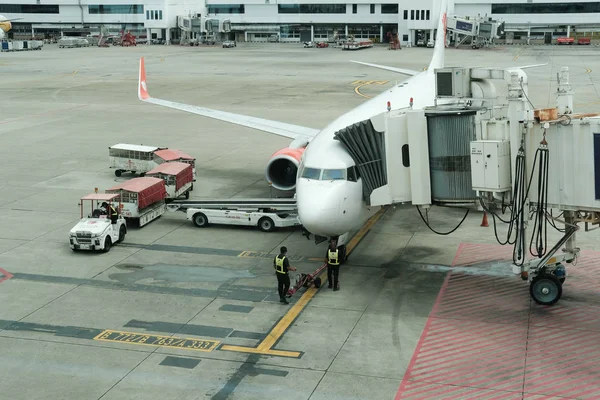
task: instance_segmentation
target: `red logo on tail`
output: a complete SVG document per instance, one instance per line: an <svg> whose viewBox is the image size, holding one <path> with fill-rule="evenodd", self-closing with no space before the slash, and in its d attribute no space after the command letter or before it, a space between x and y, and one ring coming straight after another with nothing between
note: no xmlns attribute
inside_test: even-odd
<svg viewBox="0 0 600 400"><path fill-rule="evenodd" d="M139 87L138 86L139 96L142 101L143 100L150 98L147 87L146 79L146 75L144 61L144 60L143 56L140 60L140 66Z"/></svg>

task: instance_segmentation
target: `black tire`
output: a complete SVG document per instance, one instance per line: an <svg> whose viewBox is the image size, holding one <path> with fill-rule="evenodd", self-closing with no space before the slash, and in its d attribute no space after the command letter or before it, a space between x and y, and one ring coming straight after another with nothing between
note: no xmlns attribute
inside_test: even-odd
<svg viewBox="0 0 600 400"><path fill-rule="evenodd" d="M105 253L110 251L112 245L112 241L110 237L109 236L105 239L105 243L104 247L103 252L106 252Z"/></svg>
<svg viewBox="0 0 600 400"><path fill-rule="evenodd" d="M276 228L272 219L268 217L262 217L258 222L258 226L261 231L266 232L270 232L272 231Z"/></svg>
<svg viewBox="0 0 600 400"><path fill-rule="evenodd" d="M314 283L315 288L320 288L321 284L321 279L322 278L319 277L315 278Z"/></svg>
<svg viewBox="0 0 600 400"><path fill-rule="evenodd" d="M543 273L535 277L530 284L530 294L532 298L537 304L544 305L553 305L561 298L562 292L562 285L559 279L555 275Z"/></svg>
<svg viewBox="0 0 600 400"><path fill-rule="evenodd" d="M342 245L338 247L339 253L339 258L340 264L344 263L347 259L347 250L346 245Z"/></svg>
<svg viewBox="0 0 600 400"><path fill-rule="evenodd" d="M115 175L116 177L120 177L122 173L122 171L118 169L116 170L115 171Z"/></svg>
<svg viewBox="0 0 600 400"><path fill-rule="evenodd" d="M187 191L184 196L185 196L185 199L189 199L190 195L190 193L191 192Z"/></svg>
<svg viewBox="0 0 600 400"><path fill-rule="evenodd" d="M194 214L192 218L195 225L202 228L208 226L208 220L205 214L204 214L200 212L195 214Z"/></svg>
<svg viewBox="0 0 600 400"><path fill-rule="evenodd" d="M124 241L126 234L126 229L124 225L121 225L119 232L119 236L118 243L120 243Z"/></svg>

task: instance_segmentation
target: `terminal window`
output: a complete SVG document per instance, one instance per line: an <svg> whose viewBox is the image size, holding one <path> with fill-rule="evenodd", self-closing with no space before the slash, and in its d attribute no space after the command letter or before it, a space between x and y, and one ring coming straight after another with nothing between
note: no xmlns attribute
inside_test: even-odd
<svg viewBox="0 0 600 400"><path fill-rule="evenodd" d="M576 13L600 13L600 3L596 2L585 3L579 2L577 3L520 3L516 4L512 3L504 4L492 4L491 10L492 14L553 14Z"/></svg>
<svg viewBox="0 0 600 400"><path fill-rule="evenodd" d="M304 14L346 14L346 4L278 4L278 13L283 14L291 13Z"/></svg>
<svg viewBox="0 0 600 400"><path fill-rule="evenodd" d="M398 4L381 4L381 13L384 14L398 14L399 10Z"/></svg>
<svg viewBox="0 0 600 400"><path fill-rule="evenodd" d="M207 5L209 14L245 14L245 4L235 4L233 5L221 4L219 5Z"/></svg>
<svg viewBox="0 0 600 400"><path fill-rule="evenodd" d="M143 5L137 4L132 4L128 5L88 5L88 13L91 14L144 14L144 10Z"/></svg>
<svg viewBox="0 0 600 400"><path fill-rule="evenodd" d="M17 14L59 14L59 6L57 5L23 4L0 4L0 13Z"/></svg>

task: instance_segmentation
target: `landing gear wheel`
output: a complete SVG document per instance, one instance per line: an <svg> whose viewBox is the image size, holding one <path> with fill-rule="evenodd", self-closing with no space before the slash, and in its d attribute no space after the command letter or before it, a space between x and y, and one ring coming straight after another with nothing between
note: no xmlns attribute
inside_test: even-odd
<svg viewBox="0 0 600 400"><path fill-rule="evenodd" d="M537 304L546 305L553 305L559 300L562 294L562 285L559 279L554 275L542 273L534 278L533 279L530 285L530 294L532 298Z"/></svg>
<svg viewBox="0 0 600 400"><path fill-rule="evenodd" d="M273 231L275 227L274 223L272 219L268 217L262 217L258 222L259 229L264 232L269 232Z"/></svg>
<svg viewBox="0 0 600 400"><path fill-rule="evenodd" d="M126 234L126 230L125 226L122 225L120 228L119 233L118 243L120 243L124 241Z"/></svg>
<svg viewBox="0 0 600 400"><path fill-rule="evenodd" d="M315 288L320 288L321 284L321 279L322 278L319 277L315 278L314 283Z"/></svg>
<svg viewBox="0 0 600 400"><path fill-rule="evenodd" d="M184 199L189 199L190 195L190 192L188 191L186 192L184 197L186 198Z"/></svg>
<svg viewBox="0 0 600 400"><path fill-rule="evenodd" d="M116 177L120 177L122 173L122 171L118 169L116 170L115 171L115 175Z"/></svg>
<svg viewBox="0 0 600 400"><path fill-rule="evenodd" d="M201 213L196 213L195 215L194 213L193 220L194 224L199 227L204 227L208 226L208 220L205 214Z"/></svg>

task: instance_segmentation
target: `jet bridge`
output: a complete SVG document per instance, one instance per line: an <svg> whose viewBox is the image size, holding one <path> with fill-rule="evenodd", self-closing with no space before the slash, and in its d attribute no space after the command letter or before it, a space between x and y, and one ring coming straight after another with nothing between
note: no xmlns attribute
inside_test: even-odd
<svg viewBox="0 0 600 400"><path fill-rule="evenodd" d="M466 68L444 68L436 70L436 101L434 106L419 110L410 108L392 109L340 131L336 135L352 155L361 175L365 199L372 206L412 202L419 211L432 205L444 205L483 210L492 216L496 237L499 243L513 246L513 271L529 282L531 297L539 304L554 305L562 296L562 285L567 277L565 265L573 263L579 254L575 239L581 223L600 225L600 113L580 114L574 112L568 68L564 67L557 76L556 108L534 109L527 95L527 77L522 69ZM554 245L548 246L548 226L561 232L562 238ZM509 225L506 238L498 237L496 226L502 223ZM495 94L497 85L507 85L506 97L501 98Z"/></svg>

